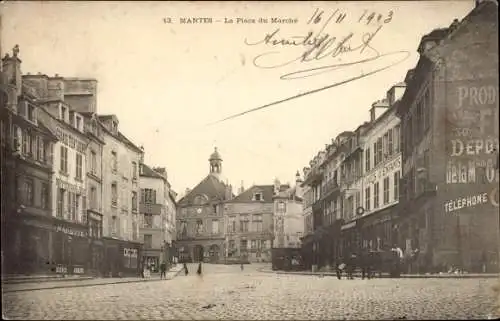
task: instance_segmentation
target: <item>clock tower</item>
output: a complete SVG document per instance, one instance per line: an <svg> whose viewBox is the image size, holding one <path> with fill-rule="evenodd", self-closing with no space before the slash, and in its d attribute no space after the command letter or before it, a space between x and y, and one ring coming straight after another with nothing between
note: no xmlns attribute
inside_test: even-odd
<svg viewBox="0 0 500 321"><path fill-rule="evenodd" d="M219 179L222 171L222 159L217 149L217 147L215 147L213 152L210 156L209 160L210 168L210 174L215 176Z"/></svg>

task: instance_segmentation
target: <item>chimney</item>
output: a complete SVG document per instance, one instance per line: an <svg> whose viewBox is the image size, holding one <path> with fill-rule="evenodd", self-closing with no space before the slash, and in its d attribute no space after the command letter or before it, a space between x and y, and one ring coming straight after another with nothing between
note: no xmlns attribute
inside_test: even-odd
<svg viewBox="0 0 500 321"><path fill-rule="evenodd" d="M232 185L228 184L230 185L226 185L225 201L226 200L231 200L232 198Z"/></svg>
<svg viewBox="0 0 500 321"><path fill-rule="evenodd" d="M274 195L278 195L280 190L281 185L279 180L277 177L274 181Z"/></svg>
<svg viewBox="0 0 500 321"><path fill-rule="evenodd" d="M2 67L4 75L5 75L3 81L10 85L14 85L17 95L15 96L20 96L22 92L22 78L21 65L22 61L19 58L19 46L16 44L12 50L12 58L7 52L2 60Z"/></svg>
<svg viewBox="0 0 500 321"><path fill-rule="evenodd" d="M390 107L388 102L387 99L382 99L384 100L380 100L373 103L371 108L370 111L370 122L374 121L379 117Z"/></svg>
<svg viewBox="0 0 500 321"><path fill-rule="evenodd" d="M142 152L140 156L140 164L143 164L144 162L144 148L141 144L140 148Z"/></svg>
<svg viewBox="0 0 500 321"><path fill-rule="evenodd" d="M241 182L241 185L239 189L238 194L241 194L245 191L243 179Z"/></svg>
<svg viewBox="0 0 500 321"><path fill-rule="evenodd" d="M185 191L185 196L187 196L191 191L191 189L190 188L186 188Z"/></svg>

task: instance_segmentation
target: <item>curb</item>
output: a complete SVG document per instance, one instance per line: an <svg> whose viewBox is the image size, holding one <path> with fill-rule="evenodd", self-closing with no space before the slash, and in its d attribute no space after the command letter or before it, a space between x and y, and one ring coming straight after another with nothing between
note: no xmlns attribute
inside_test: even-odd
<svg viewBox="0 0 500 321"><path fill-rule="evenodd" d="M29 278L23 279L11 279L3 280L1 281L2 285L5 284L23 284L34 283L38 284L39 283L52 282L73 281L79 281L95 279L95 277L89 276L88 277L70 278L57 277L47 278L35 278L27 279Z"/></svg>
<svg viewBox="0 0 500 321"><path fill-rule="evenodd" d="M400 275L399 279L457 279L481 279L500 278L500 274L471 275L464 274L462 275ZM328 272L321 273L305 272L295 272L277 271L262 269L257 269L258 272L280 274L296 275L317 276L332 276L336 277L336 273ZM389 278L391 277L382 275L381 279L382 278Z"/></svg>
<svg viewBox="0 0 500 321"><path fill-rule="evenodd" d="M70 288L84 287L99 286L111 285L131 283L150 282L169 281L175 278L182 270L181 268L179 271L173 271L174 275L167 279L142 279L122 281L118 281L106 283L96 283L82 284L64 285L38 288L16 289L12 290L8 290L4 289L2 292L6 293L11 292L24 292L28 291L47 290L57 289Z"/></svg>

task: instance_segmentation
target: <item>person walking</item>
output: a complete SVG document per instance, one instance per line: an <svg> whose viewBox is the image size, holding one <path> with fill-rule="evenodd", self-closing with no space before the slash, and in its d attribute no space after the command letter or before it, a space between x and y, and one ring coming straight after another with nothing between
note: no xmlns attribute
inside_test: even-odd
<svg viewBox="0 0 500 321"><path fill-rule="evenodd" d="M201 276L202 272L202 263L200 262L198 267L197 274Z"/></svg>
<svg viewBox="0 0 500 321"><path fill-rule="evenodd" d="M163 261L160 265L160 279L161 279L165 278L166 280L166 271L167 269L165 261Z"/></svg>
<svg viewBox="0 0 500 321"><path fill-rule="evenodd" d="M240 266L241 271L245 270L244 269L244 265L242 262Z"/></svg>
<svg viewBox="0 0 500 321"><path fill-rule="evenodd" d="M183 267L185 275L187 276L189 272L187 266L187 264L185 263L183 263Z"/></svg>

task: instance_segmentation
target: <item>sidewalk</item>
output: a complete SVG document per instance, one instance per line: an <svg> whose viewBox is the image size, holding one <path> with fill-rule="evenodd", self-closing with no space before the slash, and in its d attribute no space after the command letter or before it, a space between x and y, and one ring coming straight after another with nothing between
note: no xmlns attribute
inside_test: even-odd
<svg viewBox="0 0 500 321"><path fill-rule="evenodd" d="M29 283L2 283L3 292L14 292L27 291L51 289L56 289L78 287L96 286L113 284L145 282L162 281L166 281L161 279L159 274L151 276L151 278L143 279L139 277L113 278L98 278L76 279L54 279L53 282L45 281L47 282L41 282L37 281ZM171 268L166 274L166 279L170 280L176 277L182 270L182 264Z"/></svg>
<svg viewBox="0 0 500 321"><path fill-rule="evenodd" d="M52 274L50 275L12 275L2 276L2 281L1 279L2 284L26 283L41 282L49 282L64 281L75 280L73 281L93 279L95 277L83 275L68 275L64 276L59 274L57 275Z"/></svg>
<svg viewBox="0 0 500 321"><path fill-rule="evenodd" d="M500 278L500 274L495 274L491 273L487 274L450 274L446 273L444 274L402 274L399 278L421 278L425 279L432 278L450 278L454 279L477 278ZM281 274L309 275L312 276L331 276L336 277L336 272L321 272L299 271L274 271L268 268L264 268L262 269L257 269L259 272ZM355 277L361 277L361 272L356 272L352 275ZM389 273L382 273L382 278L389 278ZM341 278L345 278L345 273L343 273ZM378 273L376 273L374 278L378 278Z"/></svg>

